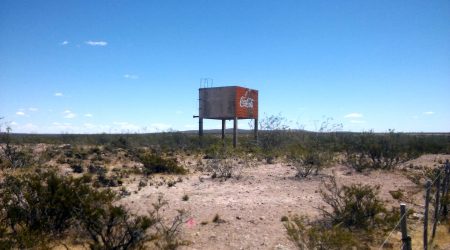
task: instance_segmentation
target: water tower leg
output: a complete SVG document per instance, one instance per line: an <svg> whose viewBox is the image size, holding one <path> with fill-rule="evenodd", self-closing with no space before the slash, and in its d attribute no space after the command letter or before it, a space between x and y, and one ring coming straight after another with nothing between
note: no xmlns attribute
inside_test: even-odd
<svg viewBox="0 0 450 250"><path fill-rule="evenodd" d="M258 119L255 118L254 121L254 138L257 143L258 140Z"/></svg>
<svg viewBox="0 0 450 250"><path fill-rule="evenodd" d="M238 125L238 118L236 117L234 117L234 121L233 134L233 147L236 147L237 145L237 141Z"/></svg>
<svg viewBox="0 0 450 250"><path fill-rule="evenodd" d="M203 135L203 118L199 117L199 136L202 137Z"/></svg>
<svg viewBox="0 0 450 250"><path fill-rule="evenodd" d="M226 122L226 120L224 119L222 119L222 141L224 141L225 137Z"/></svg>

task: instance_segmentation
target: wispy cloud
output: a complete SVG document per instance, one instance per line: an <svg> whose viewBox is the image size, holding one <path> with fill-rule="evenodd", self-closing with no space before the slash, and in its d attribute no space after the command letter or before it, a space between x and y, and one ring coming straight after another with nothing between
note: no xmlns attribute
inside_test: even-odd
<svg viewBox="0 0 450 250"><path fill-rule="evenodd" d="M136 80L134 79L139 79L139 76L138 75L130 74L126 74L122 76L125 78L130 79Z"/></svg>
<svg viewBox="0 0 450 250"><path fill-rule="evenodd" d="M346 118L362 118L363 116L363 114L354 112L355 113L350 113L344 116Z"/></svg>
<svg viewBox="0 0 450 250"><path fill-rule="evenodd" d="M62 42L61 41L61 45L63 45L64 46L69 44L69 41L65 40Z"/></svg>
<svg viewBox="0 0 450 250"><path fill-rule="evenodd" d="M55 94L54 92L54 96L58 97L62 97L63 95L64 94L60 92L56 92Z"/></svg>
<svg viewBox="0 0 450 250"><path fill-rule="evenodd" d="M37 112L38 110L38 108L32 107L31 106L28 110L32 112Z"/></svg>
<svg viewBox="0 0 450 250"><path fill-rule="evenodd" d="M90 117L88 118L93 117L93 115L89 113L83 115L86 117Z"/></svg>
<svg viewBox="0 0 450 250"><path fill-rule="evenodd" d="M17 110L16 115L21 116L25 116L26 114L22 111L18 111Z"/></svg>
<svg viewBox="0 0 450 250"><path fill-rule="evenodd" d="M76 114L69 110L65 110L63 113L63 117L68 119L72 119L76 117Z"/></svg>
<svg viewBox="0 0 450 250"><path fill-rule="evenodd" d="M102 46L102 47L107 45L108 43L105 41L94 41L90 40L85 42L87 45L94 46Z"/></svg>
<svg viewBox="0 0 450 250"><path fill-rule="evenodd" d="M428 111L426 112L422 113L425 115L432 115L436 113L432 111Z"/></svg>

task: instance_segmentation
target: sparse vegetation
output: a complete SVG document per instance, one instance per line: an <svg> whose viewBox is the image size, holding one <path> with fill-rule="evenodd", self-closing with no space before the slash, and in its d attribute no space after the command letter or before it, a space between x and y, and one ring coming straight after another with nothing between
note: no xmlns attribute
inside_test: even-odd
<svg viewBox="0 0 450 250"><path fill-rule="evenodd" d="M211 178L227 179L233 177L239 178L241 172L244 164L239 164L239 160L237 156L237 152L233 150L226 147L219 147L218 149L214 150L206 160L206 170L211 173Z"/></svg>
<svg viewBox="0 0 450 250"><path fill-rule="evenodd" d="M4 136L4 140L5 144L0 146L0 169L5 168L21 168L25 166L30 163L31 158L30 153L25 151L24 147L15 145L12 144L11 133L11 128L7 126Z"/></svg>
<svg viewBox="0 0 450 250"><path fill-rule="evenodd" d="M351 178L368 179L373 173L365 170L381 169L383 174L390 175L400 163L425 153L450 153L449 134L436 135L368 132L363 134L339 132L339 125L331 125L328 118L316 132L288 129L286 120L275 115L266 121L273 124L260 131L260 143L256 144L251 134L241 133L239 140L240 147L233 149L229 137L223 143L218 135L206 134L200 148L197 134L174 132L140 135L129 134L113 135L21 135L3 131L0 135L0 199L0 248L44 248L64 245L96 249L126 249L130 248L173 249L190 243L180 238L183 226L190 228L198 226L194 236L215 238L208 232L211 227L227 229L219 225L225 222L223 218L235 218L246 228L264 226L274 218L284 224L290 238L298 246L307 249L363 249L377 245L380 238L398 222L399 212L397 207L387 210L392 204L385 204L378 196L380 189L377 185L339 183L324 176L331 171L337 171L340 178L347 180ZM241 214L226 212L211 217L197 214L187 222L187 212L179 209L194 206L203 199L204 189L233 188L235 184L240 186L231 196L249 197L251 204L260 207L268 206L266 192L282 191L279 210L288 211L290 216L257 215L256 219L245 213ZM421 187L426 180L436 178L436 164L442 164L447 156L435 156L433 164L423 165L420 159L398 170ZM298 193L292 194L287 188L299 190L301 197L319 209L323 217L313 221L293 215L282 205L284 200L298 198ZM397 186L391 187L381 195L404 202L417 204L417 190L411 190L400 182ZM175 206L169 208L162 198L149 207L148 213L136 209L142 200L155 201L155 189L172 192ZM271 163L286 163L296 168L296 177L303 178L322 173L309 181L300 183L292 180L293 169L281 164L258 166L262 160ZM4 153L9 144L18 162L24 162L21 167L14 167ZM222 201L214 202L205 206L223 212ZM317 185L320 178L325 178L321 191L316 187L312 193L309 185ZM354 173L342 165L347 165L364 174ZM275 189L269 188L267 182L280 184ZM448 196L441 198L444 203L449 201ZM216 182L230 178L234 179L227 182ZM187 185L176 185L184 180ZM173 176L179 174L189 174L189 176ZM440 225L448 225L444 219ZM191 199L194 192L196 200Z"/></svg>
<svg viewBox="0 0 450 250"><path fill-rule="evenodd" d="M181 174L186 174L187 170L184 168L178 165L176 160L174 159L167 159L157 155L148 153L146 153L139 156L140 161L143 163L144 167L144 173L148 175L151 174L158 173Z"/></svg>
<svg viewBox="0 0 450 250"><path fill-rule="evenodd" d="M38 246L44 247L56 239L62 239L67 236L69 230L79 230L80 236L85 238L92 249L130 249L141 248L146 242L150 242L164 249L173 249L185 242L178 239L181 224L186 212L180 211L171 226L166 226L162 219L161 209L168 204L160 198L152 211L146 216L135 216L129 213L124 207L112 204L117 197L111 190L107 189L100 191L94 189L84 182L82 178L62 177L51 171L46 172L33 173L15 176L10 175L5 177L0 186L0 218L2 226L0 232L0 246L7 246L17 248L30 248Z"/></svg>
<svg viewBox="0 0 450 250"><path fill-rule="evenodd" d="M401 135L397 134L392 131L386 134L376 135L371 131L369 132L365 132L361 134L351 143L347 143L346 156L346 164L360 172L366 169L384 169L386 170L391 169L398 164L417 156L415 150L412 149L410 145L401 140Z"/></svg>
<svg viewBox="0 0 450 250"><path fill-rule="evenodd" d="M327 226L323 224L319 224L307 225L307 218L299 216L294 216L290 219L287 217L282 221L287 231L287 234L290 240L294 242L298 249L307 250L307 249L330 250L352 249L354 247L358 249L364 249L369 247L363 246L354 236L351 232L339 226Z"/></svg>
<svg viewBox="0 0 450 250"><path fill-rule="evenodd" d="M328 180L323 182L323 187L320 191L323 201L331 207L331 211L328 211L326 207L319 208L323 213L324 217L330 219L334 225L340 224L348 228L358 228L367 229L370 227L374 227L378 221L376 220L376 216L380 213L386 212L383 202L377 197L379 190L379 186L374 186L359 184L353 184L349 186L338 186L335 177L331 176Z"/></svg>
<svg viewBox="0 0 450 250"><path fill-rule="evenodd" d="M392 198L397 199L395 200L400 200L404 198L404 191L400 189L396 190L389 191L390 195L391 193Z"/></svg>

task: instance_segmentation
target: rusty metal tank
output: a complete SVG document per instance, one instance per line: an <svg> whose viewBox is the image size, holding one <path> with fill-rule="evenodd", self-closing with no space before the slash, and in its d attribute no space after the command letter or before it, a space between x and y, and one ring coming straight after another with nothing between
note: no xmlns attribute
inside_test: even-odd
<svg viewBox="0 0 450 250"><path fill-rule="evenodd" d="M246 88L238 86L228 86L224 87L199 88L199 117L207 119L258 119L258 91L253 89Z"/></svg>

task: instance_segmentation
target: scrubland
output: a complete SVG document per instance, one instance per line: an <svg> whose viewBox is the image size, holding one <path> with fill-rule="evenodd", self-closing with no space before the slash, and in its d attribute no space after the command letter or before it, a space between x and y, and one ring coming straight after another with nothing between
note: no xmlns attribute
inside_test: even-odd
<svg viewBox="0 0 450 250"><path fill-rule="evenodd" d="M195 133L170 132L157 134L39 135L20 135L7 131L0 134L0 249L289 249L380 249L399 249L402 244L398 223L400 218L399 203L405 203L408 209L407 222L414 250L422 246L425 182L446 175L442 168L450 157L450 134L407 134L391 131L387 133L356 133L334 132L326 127L319 132L292 130L269 118L256 143L250 134L242 133L239 138L239 146L234 150L229 139L222 141L218 135L205 135L201 141ZM450 222L448 211L439 208L439 220L435 237L428 242L432 249L450 249ZM440 208L447 206L450 200L448 193L439 198L441 202ZM435 208L430 204L430 233Z"/></svg>

